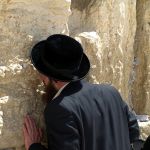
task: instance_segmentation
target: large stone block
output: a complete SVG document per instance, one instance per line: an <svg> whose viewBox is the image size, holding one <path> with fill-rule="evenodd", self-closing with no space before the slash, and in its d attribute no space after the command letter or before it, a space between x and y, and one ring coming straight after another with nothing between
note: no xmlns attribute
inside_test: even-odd
<svg viewBox="0 0 150 150"><path fill-rule="evenodd" d="M44 126L42 123L44 104L40 101L41 97L40 93L37 91L40 91L40 83L37 77L37 75L30 62L29 57L31 47L38 41L47 38L50 34L57 33L61 33L68 34L68 29L67 25L68 17L70 14L70 1L64 0L44 0L40 1L36 0L1 0L0 3L0 55L1 53L0 62L0 149L5 149L9 148L21 150L23 145L24 145L22 133L23 117L28 113L32 114L36 120L38 125L42 127Z"/></svg>
<svg viewBox="0 0 150 150"><path fill-rule="evenodd" d="M92 66L89 78L90 81L99 83L103 82L107 82L113 84L120 92L123 97L127 102L131 104L130 101L131 94L130 91L130 75L132 68L132 63L134 55L133 47L134 43L134 39L136 28L136 0L121 0L123 1L117 0L104 0L106 1L98 0L92 0L90 1L83 1L82 5L73 1L72 6L72 14L69 18L69 26L70 34L80 40L83 45L86 52L91 60Z"/></svg>
<svg viewBox="0 0 150 150"><path fill-rule="evenodd" d="M1 0L0 3L0 58L0 149L8 149L13 150L15 149L22 150L24 145L23 140L22 133L23 117L28 113L32 114L35 118L38 125L44 128L43 119L43 114L44 104L40 101L41 97L41 85L37 77L37 75L30 62L29 57L31 47L38 41L44 39L54 33L60 33L69 34L81 42L91 62L91 70L88 79L92 82L98 83L105 82L112 84L119 90L122 96L136 111L138 113L150 114L149 106L150 106L150 54L150 38L149 34L150 28L150 6L149 0L141 1L137 1L137 8L136 5L136 0L72 0L72 2L69 0L44 0L40 1L36 0ZM143 138L146 127L141 125ZM70 2L72 14L70 13Z"/></svg>
<svg viewBox="0 0 150 150"><path fill-rule="evenodd" d="M132 99L135 110L141 114L150 114L150 69L150 1L148 0L144 0L146 1L137 1L137 29L135 39L134 53L135 53L133 66L132 79L132 89L131 91L132 95Z"/></svg>
<svg viewBox="0 0 150 150"><path fill-rule="evenodd" d="M140 132L140 138L145 141L150 134L150 121L146 121L148 122L139 122Z"/></svg>

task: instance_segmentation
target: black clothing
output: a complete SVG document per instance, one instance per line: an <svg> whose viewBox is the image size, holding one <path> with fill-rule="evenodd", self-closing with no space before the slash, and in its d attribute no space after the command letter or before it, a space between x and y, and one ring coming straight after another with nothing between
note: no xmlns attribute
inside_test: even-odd
<svg viewBox="0 0 150 150"><path fill-rule="evenodd" d="M79 81L75 82L72 82L67 85L60 95L53 100L49 102L45 110L45 118L47 130L48 144L48 150L130 150L130 145L134 140L138 139L139 134L139 130L137 121L134 114L130 112L130 111L127 105L122 99L120 95L116 89L112 86L103 84L99 85L93 84L83 81ZM45 149L40 143L35 143L30 146L29 150L43 150Z"/></svg>
<svg viewBox="0 0 150 150"><path fill-rule="evenodd" d="M150 150L150 135L149 135L144 143L144 145L142 149L143 150Z"/></svg>

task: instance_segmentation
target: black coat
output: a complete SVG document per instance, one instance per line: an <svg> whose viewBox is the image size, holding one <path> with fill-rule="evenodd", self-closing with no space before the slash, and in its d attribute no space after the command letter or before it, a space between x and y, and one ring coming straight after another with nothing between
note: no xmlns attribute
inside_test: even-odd
<svg viewBox="0 0 150 150"><path fill-rule="evenodd" d="M137 121L133 113L130 112L128 107L121 97L117 90L113 87L109 85L102 85L91 84L87 82L83 81L76 81L78 82L73 82L66 86L59 96L53 100L49 102L45 110L45 118L47 130L48 144L48 149L51 150L130 150L130 145L134 140L138 138L139 134L139 130L138 126ZM45 149L41 144L35 143L30 146L29 150L41 150Z"/></svg>

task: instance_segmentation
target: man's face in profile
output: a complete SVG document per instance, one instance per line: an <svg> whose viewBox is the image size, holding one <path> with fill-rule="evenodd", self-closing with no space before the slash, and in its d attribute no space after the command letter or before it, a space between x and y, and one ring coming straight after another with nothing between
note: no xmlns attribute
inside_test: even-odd
<svg viewBox="0 0 150 150"><path fill-rule="evenodd" d="M43 83L45 87L45 92L42 97L42 100L47 103L48 101L52 100L55 95L57 92L58 91L55 87L54 83L52 79L42 74L38 75L40 76L40 79Z"/></svg>

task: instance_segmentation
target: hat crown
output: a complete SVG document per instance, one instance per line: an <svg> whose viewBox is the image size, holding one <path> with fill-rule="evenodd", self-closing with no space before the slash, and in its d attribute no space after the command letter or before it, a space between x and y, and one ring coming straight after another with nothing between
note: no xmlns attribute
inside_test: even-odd
<svg viewBox="0 0 150 150"><path fill-rule="evenodd" d="M58 80L65 81L76 81L81 79L85 77L87 74L90 68L90 63L88 57L84 54L83 49L80 43L74 39L68 36L60 34L54 34L49 37L45 40L39 42L32 48L31 55L31 60L34 66L38 71L47 76Z"/></svg>
<svg viewBox="0 0 150 150"><path fill-rule="evenodd" d="M49 64L56 68L56 69L60 69L67 70L73 72L71 71L76 71L79 69L83 54L83 50L81 44L76 41L72 38L64 35L65 36L59 35L55 35L51 36L47 39L45 44L45 48L42 52L42 56L43 60L47 65Z"/></svg>

